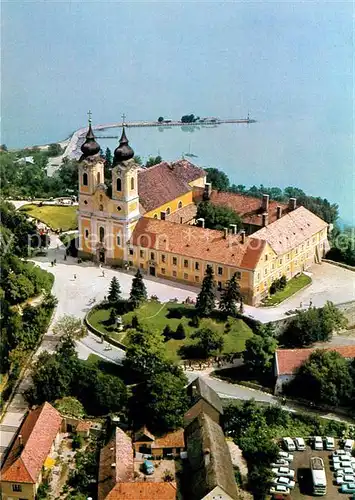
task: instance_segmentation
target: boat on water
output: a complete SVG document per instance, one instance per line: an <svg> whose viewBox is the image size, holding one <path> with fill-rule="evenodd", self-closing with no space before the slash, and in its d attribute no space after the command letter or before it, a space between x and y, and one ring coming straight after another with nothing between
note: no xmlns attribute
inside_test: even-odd
<svg viewBox="0 0 355 500"><path fill-rule="evenodd" d="M188 152L184 154L184 156L192 158L198 158L198 156L192 153L191 152L191 141L189 144L189 150Z"/></svg>

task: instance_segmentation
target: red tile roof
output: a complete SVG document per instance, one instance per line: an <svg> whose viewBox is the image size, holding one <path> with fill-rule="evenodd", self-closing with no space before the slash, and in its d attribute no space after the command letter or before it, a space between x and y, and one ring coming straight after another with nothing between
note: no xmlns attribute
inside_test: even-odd
<svg viewBox="0 0 355 500"><path fill-rule="evenodd" d="M133 482L127 483L118 483L105 499L108 500L176 500L176 487L175 483L161 482Z"/></svg>
<svg viewBox="0 0 355 500"><path fill-rule="evenodd" d="M87 431L91 429L92 423L91 421L80 421L77 426L75 430L77 431L75 432L83 432Z"/></svg>
<svg viewBox="0 0 355 500"><path fill-rule="evenodd" d="M138 221L133 233L131 240L131 244L145 248L150 248L188 257L223 264L242 269L254 270L260 258L266 243L262 240L256 240L245 237L245 244L242 244L240 235L234 235L228 234L227 238L224 238L223 231L212 230L194 226L177 224L166 221L147 218L142 218Z"/></svg>
<svg viewBox="0 0 355 500"><path fill-rule="evenodd" d="M121 429L116 428L114 436L101 451L100 456L98 490L98 499L101 500L105 499L109 493L116 484L122 482L132 481L134 474L134 466L133 449L131 440Z"/></svg>
<svg viewBox="0 0 355 500"><path fill-rule="evenodd" d="M318 348L306 348L304 349L281 349L277 350L275 354L276 358L276 365L277 375L290 375L294 373L296 369L300 367L302 363L308 359L308 357ZM355 345L350 345L346 346L335 346L323 349L329 351L335 351L345 358L352 359L350 358L355 358Z"/></svg>
<svg viewBox="0 0 355 500"><path fill-rule="evenodd" d="M42 406L30 412L22 424L17 437L1 470L1 481L8 481L22 483L36 483L40 475L45 460L49 454L54 440L60 430L62 418L59 412L53 407L49 403L45 402Z"/></svg>
<svg viewBox="0 0 355 500"><path fill-rule="evenodd" d="M241 215L243 222L254 225L262 226L262 215L265 211L261 207L262 203L262 199L234 193L226 192L221 192L213 190L210 197L211 203L222 206L226 206L232 209ZM272 200L269 201L268 218L269 223L276 221L277 219L277 206L282 207L282 215L289 211L288 205L283 203Z"/></svg>
<svg viewBox="0 0 355 500"><path fill-rule="evenodd" d="M192 190L189 183L206 175L204 170L185 160L180 160L173 163L163 162L152 167L141 169L138 174L138 188L140 203L144 210L148 212L157 208L164 204L177 198Z"/></svg>
<svg viewBox="0 0 355 500"><path fill-rule="evenodd" d="M179 428L178 430L166 434L160 437L156 437L154 443L152 444L152 448L185 448L184 434L184 430Z"/></svg>
<svg viewBox="0 0 355 500"><path fill-rule="evenodd" d="M328 224L303 206L301 206L278 220L259 230L252 234L251 238L263 239L268 242L275 252L280 255L296 247L317 233L328 227Z"/></svg>

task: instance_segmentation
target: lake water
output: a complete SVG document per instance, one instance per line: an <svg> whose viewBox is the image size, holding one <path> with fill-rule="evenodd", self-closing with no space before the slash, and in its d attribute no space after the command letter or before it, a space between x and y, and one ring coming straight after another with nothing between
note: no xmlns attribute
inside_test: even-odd
<svg viewBox="0 0 355 500"><path fill-rule="evenodd" d="M354 195L354 176L351 159L351 141L344 143L344 150L339 155L339 145L330 131L324 142L324 129L322 141L317 141L317 136L313 137L306 120L275 121L271 122L259 122L247 125L237 124L223 124L216 126L157 127L127 128L127 136L136 154L140 155L144 161L150 156L161 155L164 160L175 160L190 152L198 156L189 160L202 167L216 167L226 172L232 183L249 186L262 184L268 187L275 186L282 188L289 186L299 187L309 195L320 196L338 204L340 209L341 222L348 224L355 224ZM118 143L118 139L97 139L104 151L107 146L113 151ZM105 132L98 132L97 135L120 135L121 129L109 129ZM290 142L290 137L294 136L294 141Z"/></svg>

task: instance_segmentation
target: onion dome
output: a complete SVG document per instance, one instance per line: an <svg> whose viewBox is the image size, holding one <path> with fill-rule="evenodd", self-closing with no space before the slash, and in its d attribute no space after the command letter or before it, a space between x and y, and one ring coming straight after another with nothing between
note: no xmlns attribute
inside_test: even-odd
<svg viewBox="0 0 355 500"><path fill-rule="evenodd" d="M133 158L134 154L134 153L133 149L129 146L129 142L126 136L125 129L123 125L122 134L119 142L119 146L115 149L114 154L113 164L115 165L120 162L129 160L129 159Z"/></svg>
<svg viewBox="0 0 355 500"><path fill-rule="evenodd" d="M86 135L86 139L84 143L82 144L81 148L82 154L83 152L81 159L82 160L90 156L96 155L100 150L100 145L96 142L94 134L91 125L91 120L89 120L89 126L88 131Z"/></svg>

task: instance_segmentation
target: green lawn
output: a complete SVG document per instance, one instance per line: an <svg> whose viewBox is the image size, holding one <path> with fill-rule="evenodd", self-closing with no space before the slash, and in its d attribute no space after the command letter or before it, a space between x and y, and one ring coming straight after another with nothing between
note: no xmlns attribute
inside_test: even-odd
<svg viewBox="0 0 355 500"><path fill-rule="evenodd" d="M77 229L78 225L77 220L77 206L41 206L30 204L22 206L20 210L26 212L28 215L37 219L49 226L54 230L61 229L65 231Z"/></svg>
<svg viewBox="0 0 355 500"><path fill-rule="evenodd" d="M194 308L171 303L160 303L151 301L144 304L134 311L123 315L122 318L124 325L129 326L135 314L138 318L140 325L149 331L154 331L161 333L166 325L169 325L172 330L176 330L177 326L182 322L187 337L183 340L176 340L172 339L165 343L166 349L171 359L179 360L177 350L184 344L192 342L190 339L191 335L197 328L190 325L191 316L194 314ZM199 328L208 327L212 329L217 330L223 334L225 342L223 352L224 354L244 351L245 346L245 341L252 336L252 331L242 319L229 318L228 322L230 331L226 331L226 322L215 319L205 318L200 321ZM107 323L110 315L110 308L94 310L89 316L88 320L96 329L111 336L124 343L124 334L114 334ZM177 310L181 311L182 317L179 318L170 316L177 315Z"/></svg>
<svg viewBox="0 0 355 500"><path fill-rule="evenodd" d="M263 301L263 306L269 306L276 305L293 295L306 286L312 282L311 278L305 274L301 274L301 275L293 278L287 282L286 287L282 290L278 291Z"/></svg>

